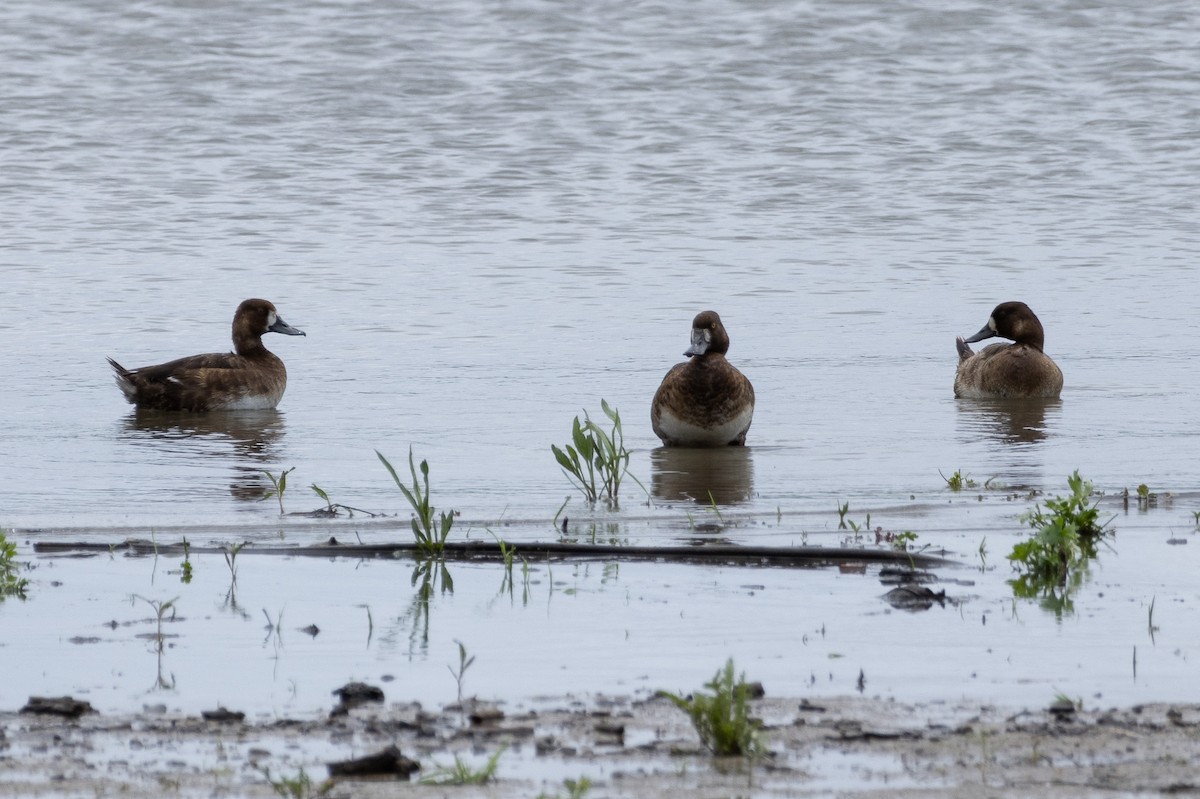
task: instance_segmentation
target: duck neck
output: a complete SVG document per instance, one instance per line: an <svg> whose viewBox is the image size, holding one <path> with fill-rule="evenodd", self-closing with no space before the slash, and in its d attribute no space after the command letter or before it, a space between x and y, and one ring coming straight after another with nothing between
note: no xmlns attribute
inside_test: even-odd
<svg viewBox="0 0 1200 799"><path fill-rule="evenodd" d="M243 321L240 325L239 320L235 320L232 332L232 336L235 352L239 355L245 357L260 357L270 353L262 343L261 334L256 332Z"/></svg>

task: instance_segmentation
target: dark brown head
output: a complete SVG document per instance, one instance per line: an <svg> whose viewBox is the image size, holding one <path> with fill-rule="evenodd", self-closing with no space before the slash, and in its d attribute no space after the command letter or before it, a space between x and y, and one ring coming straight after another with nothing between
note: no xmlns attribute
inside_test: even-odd
<svg viewBox="0 0 1200 799"><path fill-rule="evenodd" d="M1010 339L1017 343L1032 346L1039 350L1044 348L1044 330L1038 318L1025 303L1013 301L1000 304L993 311L986 325L977 333L965 341L971 343L997 336Z"/></svg>
<svg viewBox="0 0 1200 799"><path fill-rule="evenodd" d="M691 336L691 346L684 353L687 357L700 356L710 353L726 354L729 348L730 340L718 314L710 310L699 313L693 321Z"/></svg>
<svg viewBox="0 0 1200 799"><path fill-rule="evenodd" d="M261 336L268 332L275 332L287 335L307 335L302 331L290 326L279 317L276 308L271 302L261 299L247 299L239 305L232 322L232 335L236 353L244 355L262 347Z"/></svg>

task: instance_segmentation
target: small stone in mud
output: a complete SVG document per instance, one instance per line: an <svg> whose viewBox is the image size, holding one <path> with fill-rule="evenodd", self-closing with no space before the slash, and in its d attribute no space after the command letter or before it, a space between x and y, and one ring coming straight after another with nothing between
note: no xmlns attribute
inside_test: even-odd
<svg viewBox="0 0 1200 799"><path fill-rule="evenodd" d="M344 777L392 775L406 778L415 771L421 769L421 764L400 754L400 747L393 745L386 749L364 757L355 758L351 761L340 761L328 764L329 776L333 777L337 776Z"/></svg>
<svg viewBox="0 0 1200 799"><path fill-rule="evenodd" d="M505 716L504 712L497 707L493 706L481 706L473 708L469 715L469 720L475 726L494 723L502 720Z"/></svg>
<svg viewBox="0 0 1200 799"><path fill-rule="evenodd" d="M231 711L220 705L216 710L202 711L201 716L204 720L219 723L231 723L244 721L246 715L242 712L236 711Z"/></svg>
<svg viewBox="0 0 1200 799"><path fill-rule="evenodd" d="M61 716L67 718L77 718L86 713L92 713L96 712L90 703L67 696L59 697L40 697L34 696L29 698L27 704L19 712L32 714Z"/></svg>
<svg viewBox="0 0 1200 799"><path fill-rule="evenodd" d="M352 777L390 775L406 779L414 772L420 769L419 763L403 756L397 746L393 745L377 753L360 758L326 764L331 777Z"/></svg>
<svg viewBox="0 0 1200 799"><path fill-rule="evenodd" d="M339 697L339 705L335 707L331 714L333 716L345 715L350 710L361 705L372 702L383 702L385 697L382 689L360 682L351 682L331 692Z"/></svg>

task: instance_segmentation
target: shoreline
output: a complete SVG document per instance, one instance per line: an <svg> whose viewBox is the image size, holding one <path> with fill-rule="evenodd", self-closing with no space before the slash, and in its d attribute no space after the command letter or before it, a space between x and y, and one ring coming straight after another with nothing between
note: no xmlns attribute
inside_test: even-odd
<svg viewBox="0 0 1200 799"><path fill-rule="evenodd" d="M686 790L691 795L894 797L1075 797L1200 792L1195 763L1200 756L1200 704L1160 703L1113 709L1078 709L1068 701L1037 709L1015 709L968 703L905 703L852 696L813 700L766 697L752 702L752 713L762 720L769 755L752 763L742 758L713 758L703 749L686 715L663 698L568 697L546 702L544 710L506 712L504 703L470 701L429 712L416 703L367 704L319 718L209 721L151 707L140 713L109 715L89 713L77 719L0 712L0 796L59 797L119 795L132 798L221 796L266 797L279 795L269 780L310 778L310 796L352 797L453 796L568 796L564 780L588 781L587 797L669 797ZM411 779L338 780L321 795L327 763L370 755L394 745L422 767ZM461 760L477 769L499 751L495 779L481 786L420 785L417 780Z"/></svg>

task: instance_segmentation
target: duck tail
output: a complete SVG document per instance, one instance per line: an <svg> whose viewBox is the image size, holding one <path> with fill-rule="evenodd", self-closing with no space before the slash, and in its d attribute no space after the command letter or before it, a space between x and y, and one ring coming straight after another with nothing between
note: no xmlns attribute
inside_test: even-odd
<svg viewBox="0 0 1200 799"><path fill-rule="evenodd" d="M974 352L962 337L956 337L956 346L960 361L966 360L974 355Z"/></svg>
<svg viewBox="0 0 1200 799"><path fill-rule="evenodd" d="M133 379L133 374L128 370L110 357L107 361L115 373L115 382L122 392L128 401L132 403L136 401L136 386Z"/></svg>

